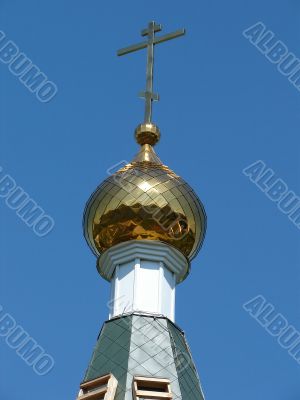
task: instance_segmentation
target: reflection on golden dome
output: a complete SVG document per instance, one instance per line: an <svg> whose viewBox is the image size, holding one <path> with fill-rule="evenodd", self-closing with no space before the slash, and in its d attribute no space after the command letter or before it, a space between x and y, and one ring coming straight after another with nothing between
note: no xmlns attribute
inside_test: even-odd
<svg viewBox="0 0 300 400"><path fill-rule="evenodd" d="M107 249L119 243L131 240L157 240L173 246L182 252L187 258L192 259L197 253L204 239L206 224L205 212L200 200L188 184L167 167L163 165L155 153L151 145L145 143L134 160L106 179L97 189L88 201L85 212L84 221L85 236L90 246L98 256Z"/></svg>

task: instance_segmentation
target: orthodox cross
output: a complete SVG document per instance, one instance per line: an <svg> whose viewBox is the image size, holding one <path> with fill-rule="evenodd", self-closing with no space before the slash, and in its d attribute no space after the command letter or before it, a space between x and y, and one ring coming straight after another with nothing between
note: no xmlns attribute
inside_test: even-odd
<svg viewBox="0 0 300 400"><path fill-rule="evenodd" d="M144 92L140 93L140 97L145 98L145 123L151 123L152 113L152 101L159 101L159 95L153 92L153 78L154 56L154 45L176 38L185 34L185 28L166 35L158 37L155 36L155 33L162 30L162 26L153 21L148 24L148 28L141 31L141 36L147 36L149 40L124 48L120 49L117 53L118 57L141 49L147 48L147 58L146 81L146 89Z"/></svg>

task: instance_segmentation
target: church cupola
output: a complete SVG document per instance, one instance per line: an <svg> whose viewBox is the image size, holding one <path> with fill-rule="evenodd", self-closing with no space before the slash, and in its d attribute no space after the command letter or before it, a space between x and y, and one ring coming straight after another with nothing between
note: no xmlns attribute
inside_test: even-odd
<svg viewBox="0 0 300 400"><path fill-rule="evenodd" d="M161 136L159 128L152 121L152 102L160 98L153 90L154 47L158 44L185 34L185 29L162 36L155 36L163 27L151 21L147 28L142 31L142 36L147 38L144 42L121 49L117 54L121 56L142 49L147 48L146 90L140 94L145 100L145 120L135 129L135 138L141 149L132 161L107 178L95 191L87 202L84 214L84 234L89 246L97 257L97 269L101 276L111 283L110 314L101 331L90 363L80 388L78 400L108 400L165 399L204 400L198 377L183 331L175 324L175 287L189 275L191 261L197 254L203 242L206 228L206 217L203 205L194 191L182 178L161 162L153 149Z"/></svg>

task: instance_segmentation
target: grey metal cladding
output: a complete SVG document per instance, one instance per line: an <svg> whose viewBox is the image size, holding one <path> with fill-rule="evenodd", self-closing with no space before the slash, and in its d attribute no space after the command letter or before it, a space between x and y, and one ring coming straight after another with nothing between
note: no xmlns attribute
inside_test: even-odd
<svg viewBox="0 0 300 400"><path fill-rule="evenodd" d="M132 400L132 380L133 376L157 377L170 379L173 396L173 400L204 400L197 372L193 362L183 333L178 327L165 317L145 315L134 313L109 320L105 322L98 338L84 381L88 381L109 373L113 374L118 379L118 385L115 400Z"/></svg>

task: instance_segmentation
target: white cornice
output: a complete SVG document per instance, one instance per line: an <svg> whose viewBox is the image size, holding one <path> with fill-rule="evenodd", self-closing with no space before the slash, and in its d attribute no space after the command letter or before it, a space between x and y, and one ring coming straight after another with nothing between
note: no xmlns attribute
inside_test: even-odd
<svg viewBox="0 0 300 400"><path fill-rule="evenodd" d="M116 266L138 258L139 259L151 261L158 261L163 262L168 269L176 275L176 283L180 283L185 279L189 272L190 265L188 260L180 251L173 247L160 241L140 240L132 240L130 241L124 242L114 246L104 252L98 259L97 268L100 275L109 281L111 280Z"/></svg>

